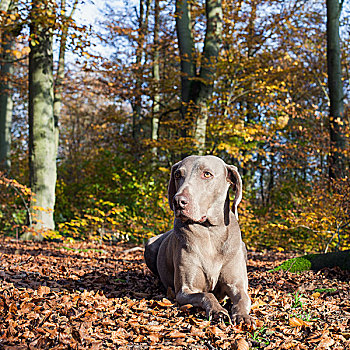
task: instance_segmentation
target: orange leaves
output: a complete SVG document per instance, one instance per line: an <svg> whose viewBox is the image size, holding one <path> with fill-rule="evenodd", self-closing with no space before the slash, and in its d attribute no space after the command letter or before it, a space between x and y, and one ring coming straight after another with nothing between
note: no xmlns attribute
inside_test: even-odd
<svg viewBox="0 0 350 350"><path fill-rule="evenodd" d="M249 344L247 342L244 338L240 338L235 341L233 349L236 350L249 350L250 348Z"/></svg>
<svg viewBox="0 0 350 350"><path fill-rule="evenodd" d="M206 320L204 312L188 305L181 307L166 298L155 277L146 271L142 256L142 250L133 250L127 245L108 246L85 242L71 244L67 250L57 243L28 244L6 240L1 247L0 292L0 315L5 331L0 330L1 343L5 348L13 345L26 347L30 337L30 348L42 348L105 349L138 347L164 349L175 347L184 350L192 347L207 350L209 344L215 349L292 349L307 350L346 349L349 341L348 320L341 316L350 310L350 302L342 297L350 293L350 285L346 282L341 282L337 270L332 271L329 277L325 271L321 273L306 272L299 274L280 273L277 277L265 270L291 254L284 252L248 252L250 292L253 306L252 315L257 321L257 329L251 330L222 323L217 324ZM296 284L302 290L303 295L294 293ZM322 292L315 292L316 287L323 287ZM326 289L336 285L337 289ZM284 283L277 284L277 280Z"/></svg>
<svg viewBox="0 0 350 350"><path fill-rule="evenodd" d="M199 337L201 338L205 337L205 333L202 329L192 326L191 326L190 330L190 334L193 336Z"/></svg>
<svg viewBox="0 0 350 350"><path fill-rule="evenodd" d="M169 333L168 334L167 336L171 338L184 338L188 335L186 334L175 329L176 330L174 330Z"/></svg>
<svg viewBox="0 0 350 350"><path fill-rule="evenodd" d="M49 287L45 286L39 286L38 290L37 291L38 296L42 297L43 296L50 293L51 291L51 289Z"/></svg>
<svg viewBox="0 0 350 350"><path fill-rule="evenodd" d="M258 298L254 300L251 307L252 310L258 309L260 307L266 305L266 304L267 303L262 300Z"/></svg>
<svg viewBox="0 0 350 350"><path fill-rule="evenodd" d="M206 332L210 335L217 337L222 338L226 337L226 334L218 327L214 325L210 325L212 326L207 327Z"/></svg>
<svg viewBox="0 0 350 350"><path fill-rule="evenodd" d="M156 304L162 307L170 307L174 305L171 301L165 298L163 298L162 301L156 301Z"/></svg>
<svg viewBox="0 0 350 350"><path fill-rule="evenodd" d="M194 306L190 304L186 304L181 306L180 305L180 310L184 312L188 311L189 310Z"/></svg>
<svg viewBox="0 0 350 350"><path fill-rule="evenodd" d="M311 327L309 326L313 323L307 322L297 317L291 317L289 320L289 325L292 327Z"/></svg>

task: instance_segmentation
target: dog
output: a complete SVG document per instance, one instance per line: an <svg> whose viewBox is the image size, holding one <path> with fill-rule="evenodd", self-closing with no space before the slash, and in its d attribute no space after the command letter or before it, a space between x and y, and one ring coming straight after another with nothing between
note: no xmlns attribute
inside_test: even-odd
<svg viewBox="0 0 350 350"><path fill-rule="evenodd" d="M144 256L146 264L151 271L158 276L166 289L170 288L175 292L177 302L181 305L189 304L204 309L208 318L220 319L227 318L236 324L243 323L254 326L254 322L249 314L251 305L251 301L248 294L248 282L246 264L246 247L242 240L238 220L237 207L242 197L242 181L236 167L232 165L228 165L218 157L209 156L189 156L172 166L170 179L168 187L168 198L170 207L174 212L175 216L173 229L167 232L151 238L146 243ZM232 305L230 312L218 303L227 296L231 299ZM231 186L235 193L231 210L230 205L229 190Z"/></svg>

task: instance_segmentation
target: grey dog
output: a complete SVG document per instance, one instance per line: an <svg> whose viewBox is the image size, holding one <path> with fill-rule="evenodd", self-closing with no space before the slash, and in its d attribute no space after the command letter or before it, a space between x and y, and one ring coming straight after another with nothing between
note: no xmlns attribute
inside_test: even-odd
<svg viewBox="0 0 350 350"><path fill-rule="evenodd" d="M249 315L251 303L247 290L248 282L246 264L246 248L242 240L238 220L237 207L242 197L242 180L235 166L226 164L223 160L214 156L190 156L172 166L171 176L168 188L168 196L169 204L175 215L174 228L167 232L152 238L147 242L144 255L146 263L150 270L159 277L166 289L171 288L175 293L177 302L181 305L190 304L204 309L208 317L220 318L227 317L237 324L242 322L254 326L254 322ZM230 313L218 302L228 296L232 303ZM229 192L231 186L235 193L231 212Z"/></svg>

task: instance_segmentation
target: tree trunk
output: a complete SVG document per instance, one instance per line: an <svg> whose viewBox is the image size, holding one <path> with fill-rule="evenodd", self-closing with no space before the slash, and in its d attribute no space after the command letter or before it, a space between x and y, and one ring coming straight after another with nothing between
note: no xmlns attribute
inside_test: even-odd
<svg viewBox="0 0 350 350"><path fill-rule="evenodd" d="M187 114L187 108L190 101L190 97L193 79L195 77L196 69L194 57L194 42L192 34L192 26L191 15L188 0L176 0L176 27L181 63L181 114L183 123L184 123L181 134L184 138L188 135Z"/></svg>
<svg viewBox="0 0 350 350"><path fill-rule="evenodd" d="M196 68L194 58L194 43L192 35L192 25L188 1L184 0L176 0L176 25L181 61L181 82L182 86L181 91L181 97L182 103L181 110L182 118L185 122L183 135L186 136L187 122L193 120L193 113L195 116L195 128L194 137L197 147L197 154L203 154L205 150L206 131L209 112L208 107L212 95L216 69L216 65L221 42L222 28L222 7L221 0L206 0L206 14L207 24L203 51L199 76L196 76Z"/></svg>
<svg viewBox="0 0 350 350"><path fill-rule="evenodd" d="M141 125L142 99L142 85L143 79L142 60L144 53L144 47L146 32L148 26L148 22L150 5L150 0L140 0L139 5L140 9L139 20L139 29L137 46L136 53L136 64L135 68L136 76L136 80L134 92L134 99L132 105L133 109L132 122L132 136L135 141L139 140ZM146 12L144 12L144 6L146 6Z"/></svg>
<svg viewBox="0 0 350 350"><path fill-rule="evenodd" d="M222 36L222 7L221 0L206 0L206 15L207 25L204 45L202 57L199 84L198 95L194 97L195 104L199 107L195 133L195 139L198 146L198 152L201 156L205 150L206 132L208 117L208 105L212 96L213 89L216 73L216 66L220 48Z"/></svg>
<svg viewBox="0 0 350 350"><path fill-rule="evenodd" d="M327 57L328 79L328 84L330 103L330 115L329 119L330 131L330 139L329 176L333 179L346 177L346 172L347 158L345 154L346 148L346 138L345 138L343 125L344 121L344 98L342 82L341 61L339 30L339 20L341 9L339 0L327 0Z"/></svg>
<svg viewBox="0 0 350 350"><path fill-rule="evenodd" d="M1 51L0 62L1 66L0 81L0 169L7 172L10 171L11 165L11 159L10 155L11 149L11 131L13 107L12 92L12 85L11 81L13 73L13 57L12 52L14 45L14 38L11 29L7 30L5 29L1 34ZM2 0L0 4L0 11L11 13L13 2Z"/></svg>
<svg viewBox="0 0 350 350"><path fill-rule="evenodd" d="M42 232L48 230L54 230L54 221L53 216L55 200L56 168L56 138L57 134L53 108L53 61L52 46L53 38L52 34L53 30L54 20L52 13L53 9L53 3L49 2L45 4L38 0L35 0L32 6L30 36L31 35L29 61L29 157L30 179L31 188L36 197L31 199L31 211L33 215L33 229L37 232L36 239L42 239ZM34 238L29 234L22 236L25 239Z"/></svg>
<svg viewBox="0 0 350 350"><path fill-rule="evenodd" d="M72 17L76 9L79 0L75 0L70 14L66 19L66 0L61 0L61 15L64 17L62 26L60 46L58 63L55 82L54 87L54 96L53 109L55 126L56 136L55 134L56 152L57 155L57 151L59 142L59 132L58 123L61 115L62 103L63 85L65 74L65 53L66 47L67 37L69 26L69 21Z"/></svg>
<svg viewBox="0 0 350 350"><path fill-rule="evenodd" d="M160 9L158 0L154 0L154 46L153 69L153 77L155 86L154 89L153 105L152 128L152 140L155 144L158 139L159 120L160 102L159 86L160 80L159 55L159 13ZM154 145L152 149L153 162L155 162L157 157L157 147Z"/></svg>

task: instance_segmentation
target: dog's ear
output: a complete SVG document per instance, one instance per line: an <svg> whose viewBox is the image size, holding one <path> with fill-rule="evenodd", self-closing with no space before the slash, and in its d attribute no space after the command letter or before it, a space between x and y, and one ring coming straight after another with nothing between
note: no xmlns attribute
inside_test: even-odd
<svg viewBox="0 0 350 350"><path fill-rule="evenodd" d="M173 199L176 193L175 179L174 174L177 169L178 169L180 162L178 162L172 166L171 172L170 179L168 186L168 200L171 210L174 210L173 205Z"/></svg>
<svg viewBox="0 0 350 350"><path fill-rule="evenodd" d="M238 220L238 213L237 208L242 198L242 180L240 175L238 172L237 167L236 167L232 165L226 165L228 172L228 179L227 179L230 183L234 191L234 198L232 206L232 210L235 215L237 220Z"/></svg>

